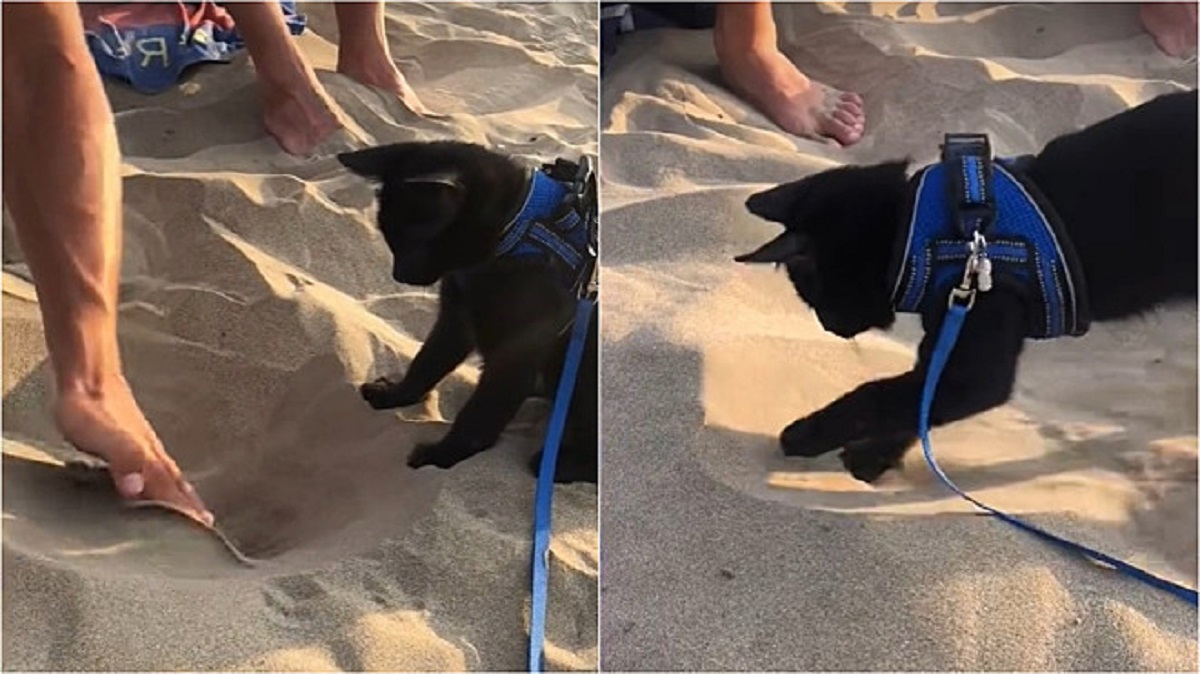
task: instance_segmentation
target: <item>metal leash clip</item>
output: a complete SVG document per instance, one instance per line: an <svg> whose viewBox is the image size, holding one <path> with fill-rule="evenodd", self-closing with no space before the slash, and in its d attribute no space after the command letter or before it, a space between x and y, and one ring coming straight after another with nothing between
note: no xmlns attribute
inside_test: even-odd
<svg viewBox="0 0 1200 674"><path fill-rule="evenodd" d="M991 262L987 254L987 240L977 229L973 235L973 240L968 243L969 253L960 285L952 289L948 302L952 306L958 303L965 303L966 309L970 310L973 306L977 292L989 292L993 286L992 267Z"/></svg>

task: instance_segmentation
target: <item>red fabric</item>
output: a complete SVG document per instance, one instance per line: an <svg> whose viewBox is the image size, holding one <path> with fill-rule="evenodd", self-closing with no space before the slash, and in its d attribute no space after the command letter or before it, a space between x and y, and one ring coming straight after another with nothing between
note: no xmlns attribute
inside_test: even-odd
<svg viewBox="0 0 1200 674"><path fill-rule="evenodd" d="M222 29L230 30L234 29L234 21L227 11L209 0L198 3L170 2L122 3L80 3L79 6L85 29L93 30L102 25L109 25L118 29L157 25L187 25L190 29L209 21Z"/></svg>

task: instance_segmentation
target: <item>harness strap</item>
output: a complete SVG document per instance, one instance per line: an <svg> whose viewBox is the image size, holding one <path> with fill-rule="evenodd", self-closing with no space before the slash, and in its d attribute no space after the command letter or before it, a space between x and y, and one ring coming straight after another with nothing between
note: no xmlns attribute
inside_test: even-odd
<svg viewBox="0 0 1200 674"><path fill-rule="evenodd" d="M558 454L582 356L594 302L591 298L583 298L577 304L572 332L546 434L536 487L533 540L530 633L528 667L530 672L542 672L543 663L544 633L548 591L549 543L552 513L553 482Z"/></svg>
<svg viewBox="0 0 1200 674"><path fill-rule="evenodd" d="M579 276L579 286L576 290L578 297L585 297L594 289L595 269L598 258L598 183L593 161L589 156L583 155L577 164L560 158L552 165L547 165L548 174L571 186L562 208L577 211L587 234L587 246Z"/></svg>
<svg viewBox="0 0 1200 674"><path fill-rule="evenodd" d="M555 270L564 286L578 299L586 296L594 276L598 245L598 216L597 183L592 161L585 155L576 163L561 158L536 170L529 171L525 196L521 205L501 231L499 241L493 255L494 259L508 259L532 257L546 260Z"/></svg>
<svg viewBox="0 0 1200 674"><path fill-rule="evenodd" d="M939 467L933 455L929 431L929 420L932 404L938 383L950 354L953 350L965 318L971 307L952 301L939 333L924 382L918 424L918 429L926 462L942 484L977 507L1009 524L1034 535L1045 541L1082 556L1097 564L1118 571L1139 581L1169 593L1197 607L1197 591L1152 574L1135 566L1088 547L1063 538L985 504L960 489Z"/></svg>
<svg viewBox="0 0 1200 674"><path fill-rule="evenodd" d="M496 255L501 256L510 252L525 233L529 225L529 221L520 222L522 216L529 207L536 188L536 172L530 168L526 173L525 196L521 204L512 215L510 219L501 230L500 241L496 249Z"/></svg>
<svg viewBox="0 0 1200 674"><path fill-rule="evenodd" d="M953 166L948 183L949 196L962 236L967 240L972 240L976 233L986 235L996 216L995 198L992 189L992 154L987 134L945 134L942 150L942 160Z"/></svg>

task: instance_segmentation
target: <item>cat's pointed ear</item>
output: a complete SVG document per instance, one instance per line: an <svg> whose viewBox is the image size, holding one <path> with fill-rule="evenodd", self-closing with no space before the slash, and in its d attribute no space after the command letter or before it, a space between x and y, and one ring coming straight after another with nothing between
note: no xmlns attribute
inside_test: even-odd
<svg viewBox="0 0 1200 674"><path fill-rule="evenodd" d="M360 176L377 180L382 178L393 170L398 164L404 150L396 145L388 145L337 154L337 159L341 164L354 173Z"/></svg>
<svg viewBox="0 0 1200 674"><path fill-rule="evenodd" d="M801 180L775 187L768 190L751 195L745 203L746 207L752 214L769 221L785 224L796 214L799 201L801 197L808 188L808 180Z"/></svg>
<svg viewBox="0 0 1200 674"><path fill-rule="evenodd" d="M787 231L768 242L753 252L737 256L734 261L744 263L764 263L785 264L809 257L811 255L809 238L803 234Z"/></svg>

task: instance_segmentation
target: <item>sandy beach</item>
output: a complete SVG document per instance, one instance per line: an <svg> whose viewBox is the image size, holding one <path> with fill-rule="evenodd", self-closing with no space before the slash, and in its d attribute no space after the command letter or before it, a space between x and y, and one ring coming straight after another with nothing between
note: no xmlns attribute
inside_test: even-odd
<svg viewBox="0 0 1200 674"><path fill-rule="evenodd" d="M496 448L449 471L407 469L404 460L415 442L444 434L480 373L475 359L458 369L423 407L375 413L358 397L357 383L405 368L432 324L437 295L429 289L399 286L390 279L391 258L375 227L372 186L342 170L332 153L354 147L409 140L459 139L539 160L597 153L597 10L594 4L398 4L386 8L386 29L393 55L425 104L442 117L418 119L394 99L335 74L337 26L330 5L300 3L310 29L297 40L350 125L309 159L286 156L263 130L252 65L243 53L232 64L202 66L169 92L151 98L108 82L124 153L125 227L119 334L128 377L150 421L217 517L218 525L257 565L240 565L214 537L166 511L122 509L110 484L76 485L61 464L72 457L47 413L52 383L34 290L7 221L3 235L3 665L6 670L522 670L526 662L533 479L524 466L541 441L546 407L529 404ZM576 484L556 490L546 664L557 671L597 667L598 534L596 486Z"/></svg>
<svg viewBox="0 0 1200 674"><path fill-rule="evenodd" d="M852 480L833 453L815 460L783 459L776 438L781 428L863 382L910 369L920 329L909 316L890 334L866 334L849 343L824 332L780 271L732 263L779 232L746 212L742 203L752 192L838 165L903 158L931 162L946 131L986 131L999 155L1035 152L1051 139L1166 92L1196 87L1196 69L1160 55L1129 5L935 5L929 2L775 6L784 51L812 78L865 96L868 133L848 150L786 135L720 84L709 31L641 31L625 37L602 82L605 314L603 326L602 668L610 670L1197 670L1196 610L1171 596L1075 558L974 510L938 484L917 450L874 488ZM1197 582L1197 314L1194 302L1121 323L1096 325L1086 337L1028 345L1011 404L933 433L935 452L947 473L981 500L1194 588Z"/></svg>

